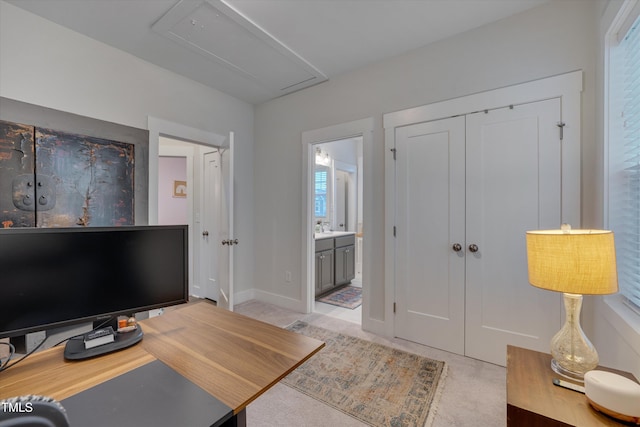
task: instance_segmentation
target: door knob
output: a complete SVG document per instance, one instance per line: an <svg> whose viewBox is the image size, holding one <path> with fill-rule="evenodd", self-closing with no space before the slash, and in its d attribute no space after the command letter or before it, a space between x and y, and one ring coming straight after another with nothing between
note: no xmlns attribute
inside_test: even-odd
<svg viewBox="0 0 640 427"><path fill-rule="evenodd" d="M473 253L477 252L479 248L478 247L476 244L470 244L468 250L469 248L469 251Z"/></svg>
<svg viewBox="0 0 640 427"><path fill-rule="evenodd" d="M454 252L459 252L463 249L462 248L461 244L457 243L456 243L454 244L453 244L452 248Z"/></svg>
<svg viewBox="0 0 640 427"><path fill-rule="evenodd" d="M207 231L203 231L202 235L206 237L209 236L209 232Z"/></svg>

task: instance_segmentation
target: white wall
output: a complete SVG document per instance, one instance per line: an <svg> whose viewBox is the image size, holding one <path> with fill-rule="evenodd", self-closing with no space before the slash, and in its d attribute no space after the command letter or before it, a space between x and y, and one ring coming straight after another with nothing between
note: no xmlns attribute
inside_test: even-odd
<svg viewBox="0 0 640 427"><path fill-rule="evenodd" d="M597 1L567 0L545 5L487 26L445 40L331 80L319 85L257 106L255 115L256 159L261 159L255 166L255 205L259 212L256 218L255 250L257 255L255 275L261 279L258 285L264 292L290 300L300 298L302 282L301 269L303 252L299 233L301 229L302 159L301 132L368 117L374 118L374 151L372 164L363 167L372 171L372 180L364 184L374 188L372 224L364 224L365 236L372 243L371 276L371 318L384 320L384 306L393 302L384 300L384 158L385 154L382 125L382 114L577 70L583 70L585 85L582 102L583 165L592 165L595 154L595 82ZM583 168L584 187L582 196L585 207L594 205L591 189L595 179L590 168ZM282 280L284 270L291 270L296 279L290 285ZM593 212L584 212L585 220L591 220Z"/></svg>
<svg viewBox="0 0 640 427"><path fill-rule="evenodd" d="M253 106L249 104L141 60L133 56L57 25L0 0L0 96L111 122L147 129L148 115L191 127L224 135L231 131L235 131L236 143L235 169L238 173L235 182L236 200L236 236L242 243L235 248L237 261L235 271L236 293L253 288L253 198Z"/></svg>

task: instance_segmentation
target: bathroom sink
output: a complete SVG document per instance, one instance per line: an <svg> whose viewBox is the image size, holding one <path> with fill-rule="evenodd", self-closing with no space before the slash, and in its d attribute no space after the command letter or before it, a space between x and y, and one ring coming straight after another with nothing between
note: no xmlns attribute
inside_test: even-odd
<svg viewBox="0 0 640 427"><path fill-rule="evenodd" d="M317 240L329 238L332 238L349 235L354 235L355 233L356 232L335 231L330 231L328 232L315 232L314 236L316 241Z"/></svg>

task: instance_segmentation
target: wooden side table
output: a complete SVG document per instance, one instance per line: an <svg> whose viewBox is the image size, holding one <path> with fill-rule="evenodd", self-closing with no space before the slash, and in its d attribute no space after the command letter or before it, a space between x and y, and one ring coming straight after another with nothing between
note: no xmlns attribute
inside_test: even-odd
<svg viewBox="0 0 640 427"><path fill-rule="evenodd" d="M569 426L582 427L621 426L625 425L594 410L588 403L584 394L553 385L552 380L560 377L550 368L551 355L508 345L507 352L507 426L518 427ZM633 375L629 373L602 367L596 369L610 371L638 382Z"/></svg>

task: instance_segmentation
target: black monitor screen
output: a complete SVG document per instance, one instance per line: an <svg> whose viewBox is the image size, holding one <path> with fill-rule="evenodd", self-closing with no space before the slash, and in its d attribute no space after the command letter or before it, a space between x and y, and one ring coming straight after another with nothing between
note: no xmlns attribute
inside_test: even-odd
<svg viewBox="0 0 640 427"><path fill-rule="evenodd" d="M188 294L188 279L187 226L128 226L108 228L21 228L0 230L0 337L13 336L119 314L128 314L186 302Z"/></svg>

